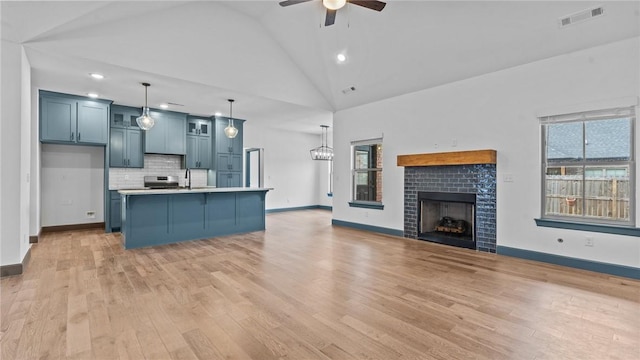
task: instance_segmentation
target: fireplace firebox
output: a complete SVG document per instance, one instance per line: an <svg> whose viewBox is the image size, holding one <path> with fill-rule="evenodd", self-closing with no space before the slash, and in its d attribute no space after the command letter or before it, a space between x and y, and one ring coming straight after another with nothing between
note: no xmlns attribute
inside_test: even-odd
<svg viewBox="0 0 640 360"><path fill-rule="evenodd" d="M430 241L449 245L473 249L476 249L475 237L476 229L475 212L476 198L476 194L464 193L432 192L418 192L418 239Z"/></svg>

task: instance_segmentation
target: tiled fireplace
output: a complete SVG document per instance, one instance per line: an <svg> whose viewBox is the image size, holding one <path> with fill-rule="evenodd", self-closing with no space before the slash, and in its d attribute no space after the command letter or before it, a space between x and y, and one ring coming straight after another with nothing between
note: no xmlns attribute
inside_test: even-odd
<svg viewBox="0 0 640 360"><path fill-rule="evenodd" d="M496 248L496 153L492 150L472 151L398 156L398 166L405 166L404 187L404 237L425 240L494 253Z"/></svg>

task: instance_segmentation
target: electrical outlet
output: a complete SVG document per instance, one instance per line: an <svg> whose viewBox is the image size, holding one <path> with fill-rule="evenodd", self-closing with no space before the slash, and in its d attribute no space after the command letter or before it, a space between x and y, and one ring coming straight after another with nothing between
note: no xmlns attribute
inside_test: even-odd
<svg viewBox="0 0 640 360"><path fill-rule="evenodd" d="M434 149L437 149L438 147L438 143L434 143Z"/></svg>
<svg viewBox="0 0 640 360"><path fill-rule="evenodd" d="M95 211L87 211L86 213L86 217L89 218L95 218Z"/></svg>
<svg viewBox="0 0 640 360"><path fill-rule="evenodd" d="M589 236L588 235L585 239L585 246L592 247L594 246L594 238Z"/></svg>
<svg viewBox="0 0 640 360"><path fill-rule="evenodd" d="M452 147L457 147L458 142L456 138L453 138L452 141Z"/></svg>

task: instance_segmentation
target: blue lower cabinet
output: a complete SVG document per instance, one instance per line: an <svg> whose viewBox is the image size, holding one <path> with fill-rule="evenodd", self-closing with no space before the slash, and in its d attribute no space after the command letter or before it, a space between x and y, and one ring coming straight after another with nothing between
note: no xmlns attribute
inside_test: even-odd
<svg viewBox="0 0 640 360"><path fill-rule="evenodd" d="M109 211L110 216L109 221L110 219L110 227L111 231L119 231L121 227L121 198L120 194L116 191L110 191L110 213Z"/></svg>
<svg viewBox="0 0 640 360"><path fill-rule="evenodd" d="M187 192L174 194L128 195L124 196L122 232L126 249L136 248L233 234L265 230L265 197L267 190L257 190L255 191L202 192Z"/></svg>
<svg viewBox="0 0 640 360"><path fill-rule="evenodd" d="M123 210L123 218L125 222L123 231L125 248L134 248L162 244L171 242L169 236L169 205L172 195L150 195L148 196L127 196Z"/></svg>
<svg viewBox="0 0 640 360"><path fill-rule="evenodd" d="M220 169L217 173L217 181L216 186L220 188L233 187L242 187L242 172L220 171Z"/></svg>
<svg viewBox="0 0 640 360"><path fill-rule="evenodd" d="M179 242L181 238L196 239L201 238L205 236L205 216L204 212L205 198L205 193L190 193L188 194L180 194L172 196L170 204L170 227L171 237Z"/></svg>
<svg viewBox="0 0 640 360"><path fill-rule="evenodd" d="M207 231L214 236L227 235L237 232L237 223L236 218L237 214L236 209L236 201L237 203L236 193L230 192L228 193L211 193L207 194L207 205L206 209L207 223Z"/></svg>
<svg viewBox="0 0 640 360"><path fill-rule="evenodd" d="M241 223L237 224L237 228L239 232L253 231L252 228L257 227L265 228L265 198L264 194L258 193L247 193L237 198L236 209L237 217L243 220Z"/></svg>

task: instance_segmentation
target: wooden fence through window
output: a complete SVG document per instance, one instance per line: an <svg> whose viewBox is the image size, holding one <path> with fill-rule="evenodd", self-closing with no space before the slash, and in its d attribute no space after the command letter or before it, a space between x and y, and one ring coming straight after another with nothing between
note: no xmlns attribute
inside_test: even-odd
<svg viewBox="0 0 640 360"><path fill-rule="evenodd" d="M549 215L576 216L584 216L602 219L621 220L630 220L630 192L629 181L627 177L619 178L590 177L583 181L582 176L560 175L548 175L546 179L546 206L545 213ZM583 184L585 187L584 202L582 198Z"/></svg>

